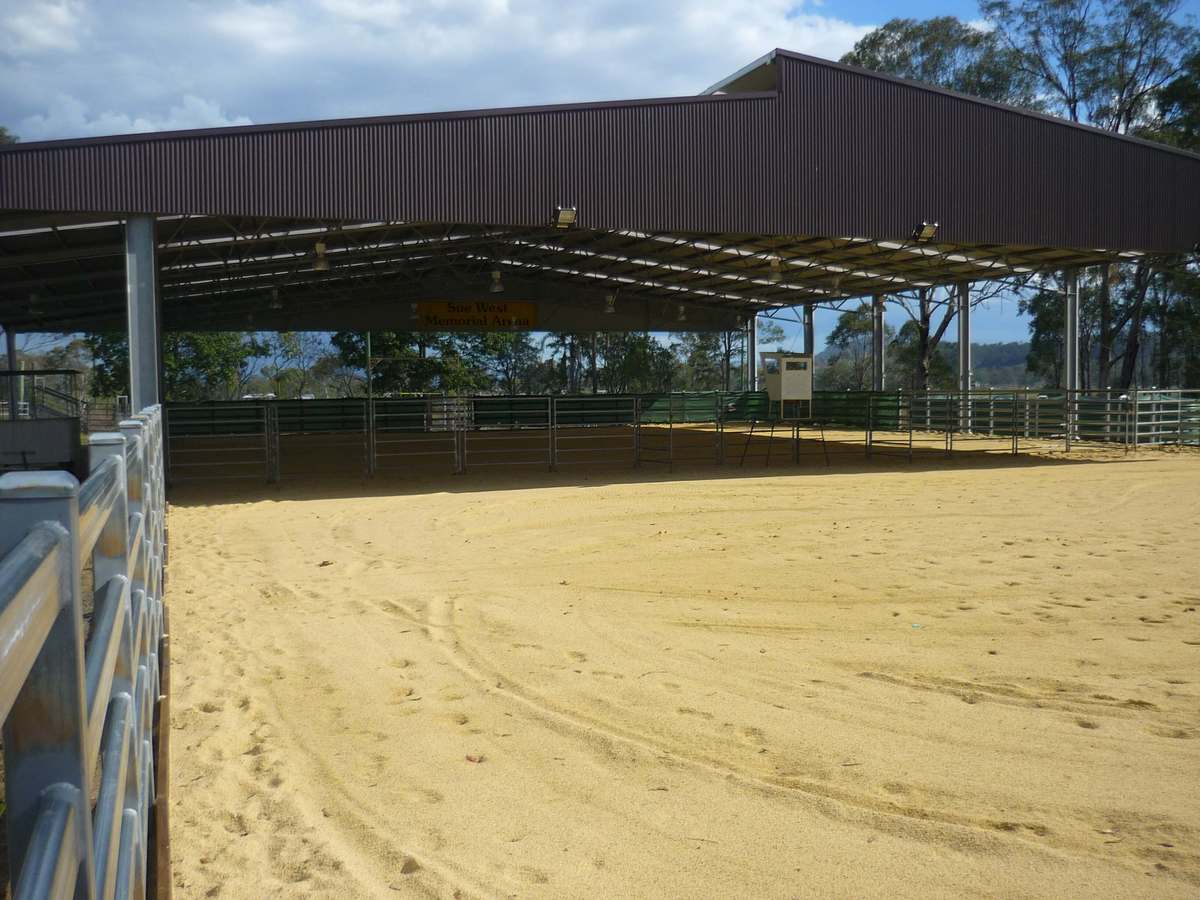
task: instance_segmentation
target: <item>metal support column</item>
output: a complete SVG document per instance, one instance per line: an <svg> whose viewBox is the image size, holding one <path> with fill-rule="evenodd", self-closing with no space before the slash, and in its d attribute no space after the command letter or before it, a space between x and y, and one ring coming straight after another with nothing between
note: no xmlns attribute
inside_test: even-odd
<svg viewBox="0 0 1200 900"><path fill-rule="evenodd" d="M872 390L879 391L884 390L885 374L885 337L884 314L884 295L877 294L872 297Z"/></svg>
<svg viewBox="0 0 1200 900"><path fill-rule="evenodd" d="M1075 428L1077 392L1080 388L1079 359L1080 292L1079 273L1077 268L1066 273L1066 289L1064 343L1064 374L1066 395L1064 406L1066 447L1069 451Z"/></svg>
<svg viewBox="0 0 1200 900"><path fill-rule="evenodd" d="M958 327L958 352L959 390L961 394L960 415L960 430L968 432L971 428L971 409L970 392L972 388L971 331L970 285L966 282L961 282L956 287L956 296Z"/></svg>
<svg viewBox="0 0 1200 900"><path fill-rule="evenodd" d="M19 377L15 374L18 369L17 363L16 332L9 326L4 326L6 347L7 369L11 374L8 379L9 385L9 420L17 421L20 397L19 388Z"/></svg>
<svg viewBox="0 0 1200 900"><path fill-rule="evenodd" d="M804 349L804 355L815 356L814 322L814 308L812 304L809 304L804 307L803 315Z"/></svg>
<svg viewBox="0 0 1200 900"><path fill-rule="evenodd" d="M159 382L161 342L157 297L157 270L155 220L153 216L137 215L127 219L125 230L125 243L131 408L135 413L160 402Z"/></svg>
<svg viewBox="0 0 1200 900"><path fill-rule="evenodd" d="M1064 387L1069 391L1079 390L1079 326L1080 288L1078 270L1072 270L1067 273L1066 282L1066 305L1064 337L1065 357L1064 371L1065 381Z"/></svg>
<svg viewBox="0 0 1200 900"><path fill-rule="evenodd" d="M368 475L374 475L376 471L376 449L372 367L372 350L371 333L368 329L366 333L366 406L365 413L367 471Z"/></svg>
<svg viewBox="0 0 1200 900"><path fill-rule="evenodd" d="M957 285L958 342L959 388L963 392L969 392L972 388L971 330L970 285L964 282Z"/></svg>
<svg viewBox="0 0 1200 900"><path fill-rule="evenodd" d="M757 363L757 314L752 314L749 320L747 332L747 371L748 383L747 390L754 391L758 390Z"/></svg>

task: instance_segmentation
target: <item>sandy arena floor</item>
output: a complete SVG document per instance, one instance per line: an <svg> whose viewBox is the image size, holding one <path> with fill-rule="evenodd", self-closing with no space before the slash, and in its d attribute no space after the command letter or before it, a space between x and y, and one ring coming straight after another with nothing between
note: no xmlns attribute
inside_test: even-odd
<svg viewBox="0 0 1200 900"><path fill-rule="evenodd" d="M784 897L803 896L1196 897L1200 877L1200 454L1144 451L1127 458L1065 462L997 457L910 465L893 461L773 470L620 471L603 475L486 472L429 480L248 488L244 495L178 491L171 516L172 842L177 897Z"/></svg>

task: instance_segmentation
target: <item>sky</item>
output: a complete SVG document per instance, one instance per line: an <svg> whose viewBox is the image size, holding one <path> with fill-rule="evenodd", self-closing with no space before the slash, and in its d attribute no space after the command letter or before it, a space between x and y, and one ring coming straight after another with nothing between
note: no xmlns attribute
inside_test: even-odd
<svg viewBox="0 0 1200 900"><path fill-rule="evenodd" d="M974 0L706 0L338 0L6 0L0 7L0 123L26 141L130 132L560 102L693 95L777 46L836 59L873 27L896 15L918 18L948 14L976 22L980 13ZM976 341L1023 339L1027 331L1011 302L977 312L973 328ZM819 343L833 323L834 313L818 313ZM1200 0L1185 0L1188 11L1200 18ZM894 325L902 324L903 313L894 309Z"/></svg>

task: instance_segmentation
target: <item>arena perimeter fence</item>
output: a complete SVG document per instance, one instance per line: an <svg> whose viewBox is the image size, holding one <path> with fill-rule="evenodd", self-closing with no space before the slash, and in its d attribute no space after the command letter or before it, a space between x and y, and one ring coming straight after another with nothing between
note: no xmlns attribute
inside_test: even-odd
<svg viewBox="0 0 1200 900"><path fill-rule="evenodd" d="M745 464L748 459L799 459L804 439L814 439L828 464L825 429L862 431L864 455L913 455L915 437L927 448L932 435L948 454L959 444L976 439L978 449L1018 453L1022 442L1060 443L1068 452L1076 441L1115 444L1129 450L1149 444L1200 444L1200 390L1092 391L975 390L967 392L816 392L811 403L771 404L764 392L703 392L626 395L505 396L415 396L366 399L241 401L167 404L167 474L172 481L242 478L268 481L315 472L370 474L418 469L454 472L489 466L538 466L553 469L580 464L667 464L702 462Z"/></svg>
<svg viewBox="0 0 1200 900"><path fill-rule="evenodd" d="M67 472L19 472L0 476L0 710L4 720L4 766L9 891L14 898L171 896L167 850L168 642L163 598L166 539L162 413L157 406L119 424L120 432L93 434L89 443L91 475L81 484Z"/></svg>

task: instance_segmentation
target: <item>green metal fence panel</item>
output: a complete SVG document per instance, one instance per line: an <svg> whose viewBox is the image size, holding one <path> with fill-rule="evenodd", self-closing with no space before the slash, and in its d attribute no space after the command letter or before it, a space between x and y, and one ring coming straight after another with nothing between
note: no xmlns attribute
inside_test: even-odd
<svg viewBox="0 0 1200 900"><path fill-rule="evenodd" d="M631 425L635 423L637 414L637 398L633 396L613 395L590 395L586 396L564 396L554 398L554 409L555 423L560 426Z"/></svg>
<svg viewBox="0 0 1200 900"><path fill-rule="evenodd" d="M719 398L722 420L727 421L765 421L771 419L777 414L777 410L772 410L768 394L764 392L743 392L721 392Z"/></svg>
<svg viewBox="0 0 1200 900"><path fill-rule="evenodd" d="M366 422L366 401L362 399L331 399L327 400L280 400L270 401L276 410L280 432L284 434L354 432L363 432Z"/></svg>
<svg viewBox="0 0 1200 900"><path fill-rule="evenodd" d="M492 396L487 397L476 397L472 399L473 413L472 420L476 428L544 428L549 426L549 398L545 396Z"/></svg>
<svg viewBox="0 0 1200 900"><path fill-rule="evenodd" d="M172 437L227 435L243 435L262 434L264 426L263 403L256 401L213 401L201 403L172 403L166 405L168 434Z"/></svg>

